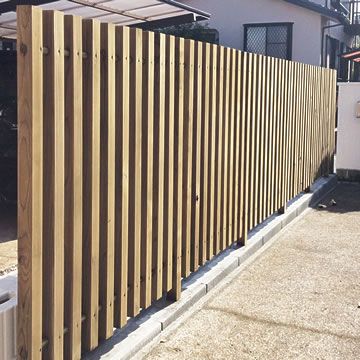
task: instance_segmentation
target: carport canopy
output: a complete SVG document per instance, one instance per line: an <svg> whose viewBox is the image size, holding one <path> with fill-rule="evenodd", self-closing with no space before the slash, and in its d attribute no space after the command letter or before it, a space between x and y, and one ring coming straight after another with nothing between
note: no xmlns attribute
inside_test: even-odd
<svg viewBox="0 0 360 360"><path fill-rule="evenodd" d="M84 18L92 18L97 19L102 22L110 22L120 26L134 26L146 29L152 29L209 19L210 14L183 4L173 0L0 0L0 38L16 38L16 5L35 5L47 10L59 10L67 14L82 16Z"/></svg>

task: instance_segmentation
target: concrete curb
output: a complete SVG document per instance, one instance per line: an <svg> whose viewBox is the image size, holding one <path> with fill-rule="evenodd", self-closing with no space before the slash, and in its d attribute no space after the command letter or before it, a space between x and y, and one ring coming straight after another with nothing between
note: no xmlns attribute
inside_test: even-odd
<svg viewBox="0 0 360 360"><path fill-rule="evenodd" d="M307 209L315 204L337 185L337 179L334 174L326 178L320 178L312 185L310 193L302 193L289 202L286 214L272 216L249 233L249 240L247 246L240 248L232 247L224 251L183 281L183 292L180 300L172 303L164 299L157 302L148 309L143 311L138 317L131 319L125 328L115 330L113 337L103 343L94 351L86 355L83 359L117 359L129 359L136 355L145 345L149 343L167 327L216 286L227 276L257 252L271 239Z"/></svg>

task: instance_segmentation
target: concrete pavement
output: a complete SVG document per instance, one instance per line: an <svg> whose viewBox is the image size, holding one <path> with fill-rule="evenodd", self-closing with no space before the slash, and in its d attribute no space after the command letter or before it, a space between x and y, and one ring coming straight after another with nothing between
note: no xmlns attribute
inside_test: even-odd
<svg viewBox="0 0 360 360"><path fill-rule="evenodd" d="M173 326L163 332L151 349L145 349L145 359L340 359L360 359L360 184L341 184L322 203L326 205L325 209L312 209L287 228L242 271L236 271L226 283L207 295L190 313ZM336 206L329 205L333 198L336 202Z"/></svg>

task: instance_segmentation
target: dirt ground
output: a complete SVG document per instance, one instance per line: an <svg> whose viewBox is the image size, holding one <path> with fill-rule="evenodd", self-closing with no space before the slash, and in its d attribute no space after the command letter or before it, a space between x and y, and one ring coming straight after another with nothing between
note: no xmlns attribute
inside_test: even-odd
<svg viewBox="0 0 360 360"><path fill-rule="evenodd" d="M16 206L12 205L5 205L1 204L0 207L0 276L6 272L15 268L17 264L17 239Z"/></svg>
<svg viewBox="0 0 360 360"><path fill-rule="evenodd" d="M192 311L183 321L163 333L149 353L145 355L145 359L282 359L337 359L341 360L360 359L360 184L342 184L322 202L328 207L324 209L312 209L283 231L276 240L242 271L236 274L224 285L219 287L197 306ZM337 206L330 206L331 199L335 199Z"/></svg>

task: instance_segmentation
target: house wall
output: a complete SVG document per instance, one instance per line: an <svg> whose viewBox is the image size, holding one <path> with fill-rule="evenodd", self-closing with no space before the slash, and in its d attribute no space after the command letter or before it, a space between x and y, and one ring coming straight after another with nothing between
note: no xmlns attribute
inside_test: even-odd
<svg viewBox="0 0 360 360"><path fill-rule="evenodd" d="M276 22L293 22L293 60L314 65L320 65L321 34L322 30L322 26L330 24L317 13L286 2L282 0L227 0L223 1L213 0L182 0L182 2L211 13L210 26L215 28L219 31L220 43L222 45L242 49L244 48L244 29L243 25L247 23ZM351 41L340 29L325 31L341 41Z"/></svg>
<svg viewBox="0 0 360 360"><path fill-rule="evenodd" d="M338 107L337 148L336 165L337 171L341 177L350 178L356 176L360 176L360 118L356 118L357 102L360 101L360 83L339 83Z"/></svg>

